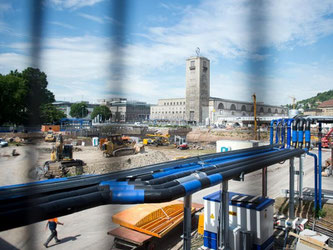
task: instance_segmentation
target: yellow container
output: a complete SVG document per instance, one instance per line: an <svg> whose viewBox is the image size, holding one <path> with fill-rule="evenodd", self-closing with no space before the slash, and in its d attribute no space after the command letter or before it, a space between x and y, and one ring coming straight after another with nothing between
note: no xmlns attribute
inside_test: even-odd
<svg viewBox="0 0 333 250"><path fill-rule="evenodd" d="M148 139L143 139L143 145L148 145Z"/></svg>
<svg viewBox="0 0 333 250"><path fill-rule="evenodd" d="M198 228L198 234L204 235L204 213L200 213L199 215Z"/></svg>

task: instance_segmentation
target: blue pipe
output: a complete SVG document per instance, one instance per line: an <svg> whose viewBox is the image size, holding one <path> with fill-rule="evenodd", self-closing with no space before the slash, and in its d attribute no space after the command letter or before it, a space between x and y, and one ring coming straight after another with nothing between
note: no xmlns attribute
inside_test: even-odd
<svg viewBox="0 0 333 250"><path fill-rule="evenodd" d="M318 161L317 155L309 152L306 153L314 158L314 178L315 178L314 182L315 194L314 205L315 211L317 211L318 205L318 163L317 165Z"/></svg>
<svg viewBox="0 0 333 250"><path fill-rule="evenodd" d="M318 192L319 206L319 210L321 209L322 205L322 174L321 176L322 168L322 141L321 143L322 135L322 124L323 123L319 122L319 136L318 153Z"/></svg>
<svg viewBox="0 0 333 250"><path fill-rule="evenodd" d="M203 171L207 168L214 166L217 166L214 164L208 164L204 165L197 165L197 167L186 168L179 170L179 169L171 171L172 170L165 172L161 172L154 174L153 175L155 180L162 178L166 176L172 176L178 173L186 171L190 171L194 172L198 170ZM104 181L99 184L99 186L109 185L110 190L133 190L135 186L133 182L129 183L128 181L124 181L108 180L109 181ZM234 159L224 160L226 159L220 160L217 164L232 163L240 160L249 159L256 159L259 157L264 156L273 152L276 152L281 150L279 149L276 149L264 152L260 152L260 154L253 155L245 154L241 154L245 156Z"/></svg>
<svg viewBox="0 0 333 250"><path fill-rule="evenodd" d="M277 120L272 120L270 124L270 144L273 145L274 133L274 124L276 121Z"/></svg>
<svg viewBox="0 0 333 250"><path fill-rule="evenodd" d="M298 148L302 148L303 146L303 139L304 131L303 133L305 122L304 124L304 119L300 119L300 120L297 127L298 131Z"/></svg>
<svg viewBox="0 0 333 250"><path fill-rule="evenodd" d="M261 150L263 149L256 151L255 151L248 153L242 153L240 154L223 157L215 158L211 160L208 160L204 163L206 163L206 167L213 165L216 162L222 163L235 161L237 160L249 158L252 156L250 155L259 154L257 153L271 152L275 150L273 149L267 149ZM183 172L187 170L193 170L200 169L204 166L198 164L193 165L189 167L178 168L180 167L170 168L166 171L156 173L152 174L152 175L154 179L166 176L172 174Z"/></svg>
<svg viewBox="0 0 333 250"><path fill-rule="evenodd" d="M292 124L292 147L295 148L297 147L297 141L298 143L297 136L298 136L297 129L297 125L299 121L298 119L294 119L293 123Z"/></svg>
<svg viewBox="0 0 333 250"><path fill-rule="evenodd" d="M311 143L311 120L309 119L306 120L305 131L305 147L308 149L310 149Z"/></svg>
<svg viewBox="0 0 333 250"><path fill-rule="evenodd" d="M282 147L280 148L285 148L285 143L286 145L285 140L285 129L287 121L284 119L283 119L281 123L282 123L281 134L281 141Z"/></svg>
<svg viewBox="0 0 333 250"><path fill-rule="evenodd" d="M279 139L280 133L280 128L282 119L278 119L276 125L276 135L275 133L276 137L275 143L277 144L281 143L279 141L280 137Z"/></svg>
<svg viewBox="0 0 333 250"><path fill-rule="evenodd" d="M290 148L291 144L291 125L293 121L293 119L288 119L287 122L287 148Z"/></svg>

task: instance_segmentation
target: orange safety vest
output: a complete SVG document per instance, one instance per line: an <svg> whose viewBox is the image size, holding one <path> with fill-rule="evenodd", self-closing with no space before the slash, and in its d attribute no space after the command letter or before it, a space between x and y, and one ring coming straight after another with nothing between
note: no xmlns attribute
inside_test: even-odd
<svg viewBox="0 0 333 250"><path fill-rule="evenodd" d="M48 219L49 222L53 222L57 223L58 222L57 218L52 218L54 219Z"/></svg>

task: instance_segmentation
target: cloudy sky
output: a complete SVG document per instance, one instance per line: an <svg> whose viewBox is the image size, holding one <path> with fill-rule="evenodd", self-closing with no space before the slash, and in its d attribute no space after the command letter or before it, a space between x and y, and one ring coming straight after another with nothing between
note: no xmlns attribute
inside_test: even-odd
<svg viewBox="0 0 333 250"><path fill-rule="evenodd" d="M252 93L256 93L259 101L278 105L292 102L290 96L294 96L299 100L333 88L333 1L301 0L258 1L212 0L186 0L182 1L170 0L134 0L122 1L117 7L115 1L99 0L45 0L42 5L41 34L42 34L39 67L48 75L49 89L55 93L57 100L79 101L83 99L93 102L99 99L114 96L123 96L129 99L156 103L158 98L185 97L185 59L195 55L196 47L200 48L200 53L211 60L211 96L246 101L250 101ZM0 74L6 74L11 70L22 70L32 64L31 51L33 38L32 25L32 10L37 8L32 4L39 1L7 0L0 0Z"/></svg>

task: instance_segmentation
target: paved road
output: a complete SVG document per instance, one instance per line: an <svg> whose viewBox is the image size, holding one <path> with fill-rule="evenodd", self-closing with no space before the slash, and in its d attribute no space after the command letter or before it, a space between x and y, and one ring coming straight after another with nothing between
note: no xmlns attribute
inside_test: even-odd
<svg viewBox="0 0 333 250"><path fill-rule="evenodd" d="M117 227L111 221L111 216L116 213L128 207L124 205L110 205L106 206L94 208L70 215L59 218L60 221L66 224L58 227L59 238L63 239L62 243L52 246L52 249L110 249L113 242L112 238L106 234L109 229ZM40 222L33 225L6 231L0 233L0 249L43 249L42 243L47 239L49 232L44 230L46 222ZM280 195L281 189L285 189L289 188L289 161L283 164L279 164L269 167L268 174L268 193L269 197L274 198ZM255 195L261 195L261 170L245 176L245 182L229 181L229 191L238 192ZM313 187L313 159L307 155L304 161L304 187ZM203 203L202 197L220 189L219 185L214 187L203 190L193 195L193 202ZM323 188L333 190L333 177L323 177ZM323 152L323 161L329 157L329 152ZM297 169L298 167L298 158L294 162Z"/></svg>

